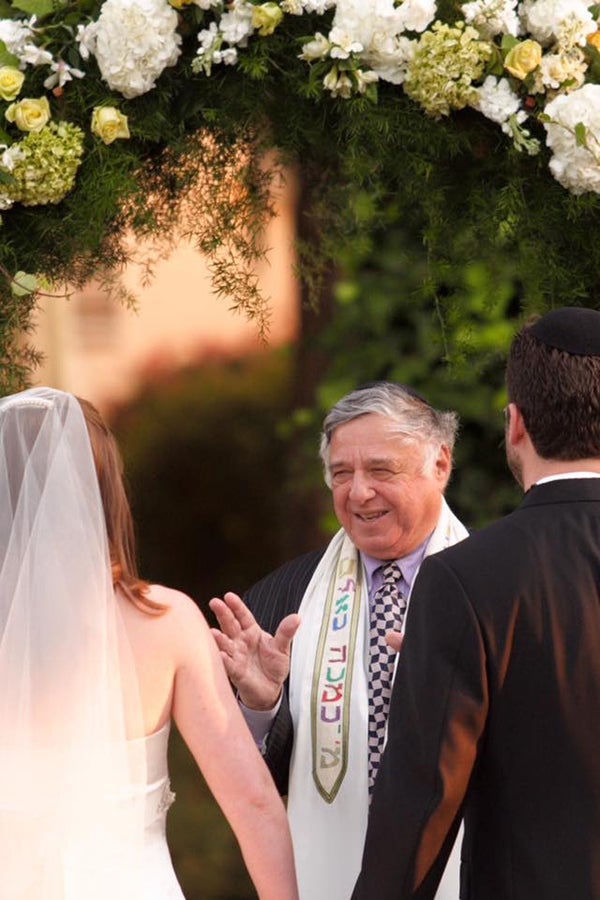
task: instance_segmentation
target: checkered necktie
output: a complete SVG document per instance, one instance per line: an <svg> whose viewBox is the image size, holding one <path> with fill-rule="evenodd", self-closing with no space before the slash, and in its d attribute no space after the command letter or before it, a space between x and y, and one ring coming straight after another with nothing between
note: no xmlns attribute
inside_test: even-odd
<svg viewBox="0 0 600 900"><path fill-rule="evenodd" d="M371 605L369 672L368 683L369 718L368 746L369 764L369 793L371 793L384 746L386 726L391 693L393 672L396 653L388 647L384 637L388 631L401 628L407 604L406 598L399 593L399 582L402 576L400 569L395 561L390 561L381 567L383 578L382 583L372 598Z"/></svg>

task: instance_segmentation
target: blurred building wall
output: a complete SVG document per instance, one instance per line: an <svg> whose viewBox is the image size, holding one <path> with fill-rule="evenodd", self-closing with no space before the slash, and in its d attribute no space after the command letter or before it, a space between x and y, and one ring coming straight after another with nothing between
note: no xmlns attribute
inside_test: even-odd
<svg viewBox="0 0 600 900"><path fill-rule="evenodd" d="M161 373L201 361L204 356L231 355L265 351L265 345L258 333L256 324L247 320L244 314L231 311L228 299L213 295L207 263L189 244L182 244L169 258L156 263L150 285L142 286L142 269L134 265L125 272L124 282L137 298L137 310L132 310L107 297L97 285L91 284L83 291L73 294L69 300L44 298L36 319L36 330L30 342L45 355L44 363L35 372L33 381L73 392L90 400L102 410L123 402L153 373ZM266 226L263 245L269 250L256 269L261 292L268 300L271 316L268 340L269 347L292 341L297 333L299 321L299 290L293 267L295 198L293 181L288 179L275 198L276 214Z"/></svg>

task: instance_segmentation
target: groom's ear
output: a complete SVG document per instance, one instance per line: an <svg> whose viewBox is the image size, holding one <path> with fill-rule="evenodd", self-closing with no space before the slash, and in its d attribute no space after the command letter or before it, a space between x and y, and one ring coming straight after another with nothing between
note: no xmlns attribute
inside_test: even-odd
<svg viewBox="0 0 600 900"><path fill-rule="evenodd" d="M506 408L506 442L512 446L518 446L528 434L523 418L522 414L517 405L510 402Z"/></svg>

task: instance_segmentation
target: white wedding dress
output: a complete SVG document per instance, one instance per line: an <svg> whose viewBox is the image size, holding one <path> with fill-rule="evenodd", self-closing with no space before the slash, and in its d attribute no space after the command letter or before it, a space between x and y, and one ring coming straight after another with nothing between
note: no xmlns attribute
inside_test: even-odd
<svg viewBox="0 0 600 900"><path fill-rule="evenodd" d="M151 735L130 742L126 733L143 734L144 721L135 658L113 581L111 554L102 496L83 408L75 396L42 386L0 399L0 686L0 883L0 900L184 900L166 844L166 812L173 799L168 780L167 751L170 723Z"/></svg>
<svg viewBox="0 0 600 900"><path fill-rule="evenodd" d="M170 787L167 756L170 722L167 722L160 730L138 741L130 742L133 749L145 749L147 771L146 804L143 855L141 860L143 888L141 894L144 900L185 900L174 870L166 838L166 814L175 797Z"/></svg>

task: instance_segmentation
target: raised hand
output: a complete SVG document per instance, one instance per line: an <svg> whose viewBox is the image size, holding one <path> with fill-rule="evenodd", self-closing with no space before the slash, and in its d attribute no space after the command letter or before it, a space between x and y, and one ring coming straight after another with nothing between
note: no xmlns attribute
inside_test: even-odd
<svg viewBox="0 0 600 900"><path fill-rule="evenodd" d="M282 686L289 673L291 642L300 623L300 617L296 614L289 615L282 620L273 636L261 629L251 612L238 595L229 591L222 598L213 598L209 604L218 621L221 630L215 628L211 629L230 679L238 690L240 699L247 707L258 710L273 709L280 695Z"/></svg>

